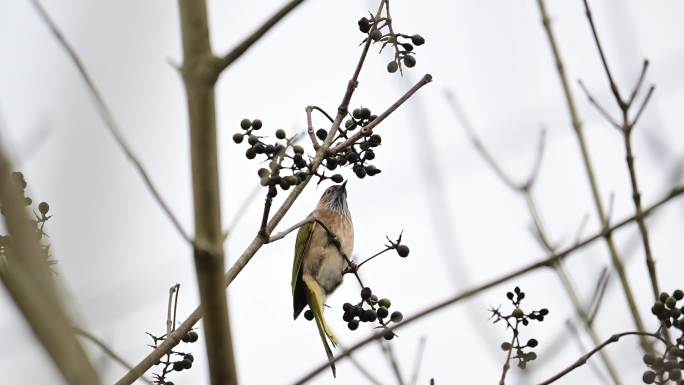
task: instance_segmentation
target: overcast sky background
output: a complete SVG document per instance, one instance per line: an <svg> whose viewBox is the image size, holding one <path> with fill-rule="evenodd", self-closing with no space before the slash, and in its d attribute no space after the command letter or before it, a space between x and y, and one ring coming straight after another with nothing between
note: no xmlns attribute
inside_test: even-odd
<svg viewBox="0 0 684 385"><path fill-rule="evenodd" d="M536 191L542 215L553 239L570 245L585 213L591 216L585 235L599 229L585 174L535 1L461 0L457 1L392 1L392 12L396 31L423 35L428 42L417 49L417 64L403 79L384 70L390 53L370 53L351 106L367 106L378 114L427 72L435 81L383 123L378 131L384 138L375 163L384 173L358 181L349 170L349 200L356 232L355 254L365 257L383 248L385 234L394 237L402 230L412 255L404 260L389 252L363 269L363 276L378 295L390 297L395 308L407 316L466 287L494 278L544 255L529 229L530 222L523 199L509 191L483 163L466 138L443 97L447 89L456 94L481 137L511 175L523 179L533 161L540 126L547 127L547 150ZM180 281L179 317L183 319L199 303L190 248L180 238L104 126L76 70L27 0L0 3L0 125L3 142L26 177L34 201L49 201L54 217L46 226L75 320L133 363L149 352L147 332L164 333L168 287ZM181 79L169 63L181 60L177 2L171 1L47 1L43 3L82 58L115 115L129 143L186 229L193 229L187 118ZM217 87L221 185L224 224L229 223L257 182L258 163L244 159L244 149L230 140L243 117L263 119L265 134L282 127L291 133L305 128L304 106L314 104L335 112L360 53L357 20L378 5L374 2L309 0L299 7L222 75ZM500 324L489 325L487 307L506 303L505 293L517 284L527 292L525 308L549 307L551 313L545 322L525 328L522 339L537 337L539 358L526 374L513 367L509 383L533 383L559 371L581 354L564 324L574 313L556 275L548 270L528 274L401 330L393 345L406 378L410 376L420 338L427 341L418 383L497 383L505 355L497 347L508 335ZM644 203L656 201L674 182L671 177L683 154L684 89L683 2L674 0L632 1L593 1L595 18L617 81L625 92L631 88L645 56L652 62L647 81L658 86L633 139ZM294 235L262 249L229 288L229 299L239 378L244 384L289 384L326 359L313 323L291 319L290 273ZM604 201L614 192L614 220L633 214L633 208L621 137L591 108L574 81L580 77L612 113L616 112L580 1L549 0L548 6L585 129ZM59 376L4 290L0 290L0 371L6 384L60 384ZM284 2L264 0L251 2L209 1L213 50L225 53ZM649 223L661 286L670 290L682 285L682 202L663 208ZM649 328L657 327L650 313L650 288L641 247L629 246L637 228L633 226L616 234L634 290ZM567 266L583 298L589 298L601 268L610 264L604 243L599 242L569 258ZM614 279L595 325L601 336L633 329L624 298ZM357 283L349 277L329 301L328 319L343 345L350 345L372 332L365 325L351 333L341 319L341 304L358 298ZM258 230L263 197L261 191L227 242L227 263L234 261ZM637 339L627 339L607 349L628 384L638 382L643 371ZM355 356L386 385L396 382L378 344L370 344ZM175 384L206 384L208 376L202 343L181 346L197 356L192 370L172 374ZM310 185L282 222L283 228L302 219L313 207L323 189ZM125 371L85 341L106 384L116 381ZM338 364L338 384L366 383L357 370L348 361ZM558 383L575 384L598 381L586 365ZM544 354L554 340L560 341L561 353ZM334 383L328 370L312 383ZM316 127L327 125L317 117Z"/></svg>

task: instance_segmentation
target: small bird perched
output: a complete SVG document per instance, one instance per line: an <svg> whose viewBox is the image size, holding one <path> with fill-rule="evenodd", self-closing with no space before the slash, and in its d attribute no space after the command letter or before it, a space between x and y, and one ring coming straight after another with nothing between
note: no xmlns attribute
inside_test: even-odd
<svg viewBox="0 0 684 385"><path fill-rule="evenodd" d="M297 235L292 275L292 287L294 314L295 320L307 304L312 312L334 376L336 372L332 352L328 343L328 338L335 348L337 343L336 338L330 329L323 316L324 307L327 297L342 283L344 271L349 264L340 251L346 256L350 256L352 252L354 239L352 221L346 199L346 180L343 184L332 186L326 189L315 209L308 217L312 221L300 227Z"/></svg>

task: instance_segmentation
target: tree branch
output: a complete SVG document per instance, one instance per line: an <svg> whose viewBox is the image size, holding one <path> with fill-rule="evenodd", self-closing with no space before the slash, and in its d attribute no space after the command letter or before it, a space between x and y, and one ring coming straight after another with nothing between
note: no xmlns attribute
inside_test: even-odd
<svg viewBox="0 0 684 385"><path fill-rule="evenodd" d="M383 337L385 333L394 331L454 304L515 278L544 267L551 267L556 263L572 255L577 251L629 224L636 220L636 216L631 216L586 238L580 242L557 253L538 260L506 274L482 284L463 291L456 295L426 308L409 317L405 318L402 322L379 333L375 333L358 342L333 360L337 362L345 358L350 354L375 340ZM642 216L647 216L663 205L675 198L684 194L684 186L674 188L670 192L645 210ZM327 360L295 383L302 384L314 378L318 374L324 371L330 366Z"/></svg>
<svg viewBox="0 0 684 385"><path fill-rule="evenodd" d="M39 241L36 237L36 230L25 207L24 199L17 189L15 182L10 179L12 167L5 157L5 152L0 143L0 204L3 210L5 226L11 239L11 249L6 252L6 261L0 270L0 279L36 337L48 354L66 382L73 385L102 384L98 376L83 348L75 336L71 324L58 296L57 285L41 250Z"/></svg>
<svg viewBox="0 0 684 385"><path fill-rule="evenodd" d="M561 84L572 126L576 135L582 156L585 171L591 190L596 212L602 227L606 228L609 224L604 207L586 141L574 98L568 79L545 4L545 0L537 0L544 30L552 52L554 61ZM611 234L607 233L604 238L614 268L617 273L636 329L641 332L645 332L644 325L622 262ZM642 337L641 342L644 350L651 350L650 342Z"/></svg>
<svg viewBox="0 0 684 385"><path fill-rule="evenodd" d="M222 57L216 59L216 65L214 70L216 71L216 77L236 60L240 57L253 45L258 41L279 22L299 5L305 1L303 0L291 0L287 3L260 26L253 33L246 37L243 41Z"/></svg>

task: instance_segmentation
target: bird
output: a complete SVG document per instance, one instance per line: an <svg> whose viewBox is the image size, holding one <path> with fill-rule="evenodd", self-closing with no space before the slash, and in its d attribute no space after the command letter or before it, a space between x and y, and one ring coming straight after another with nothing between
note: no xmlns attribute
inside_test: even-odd
<svg viewBox="0 0 684 385"><path fill-rule="evenodd" d="M347 202L346 182L328 187L322 195L315 209L307 218L307 222L299 228L296 240L291 284L292 288L294 315L295 320L307 305L312 312L334 377L336 373L333 355L327 340L336 348L337 340L325 319L323 313L326 300L342 283L345 269L349 266L348 258L353 250L354 236L352 219Z"/></svg>

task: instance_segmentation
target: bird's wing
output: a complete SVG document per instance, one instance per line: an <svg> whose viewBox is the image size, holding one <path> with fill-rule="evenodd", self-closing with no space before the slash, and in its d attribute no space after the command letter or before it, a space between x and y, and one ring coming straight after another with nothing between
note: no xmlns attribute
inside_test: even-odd
<svg viewBox="0 0 684 385"><path fill-rule="evenodd" d="M300 280L300 273L305 253L308 248L312 234L317 224L315 222L311 222L304 225L299 228L296 241L291 284L293 297L295 295L295 291L299 280Z"/></svg>

